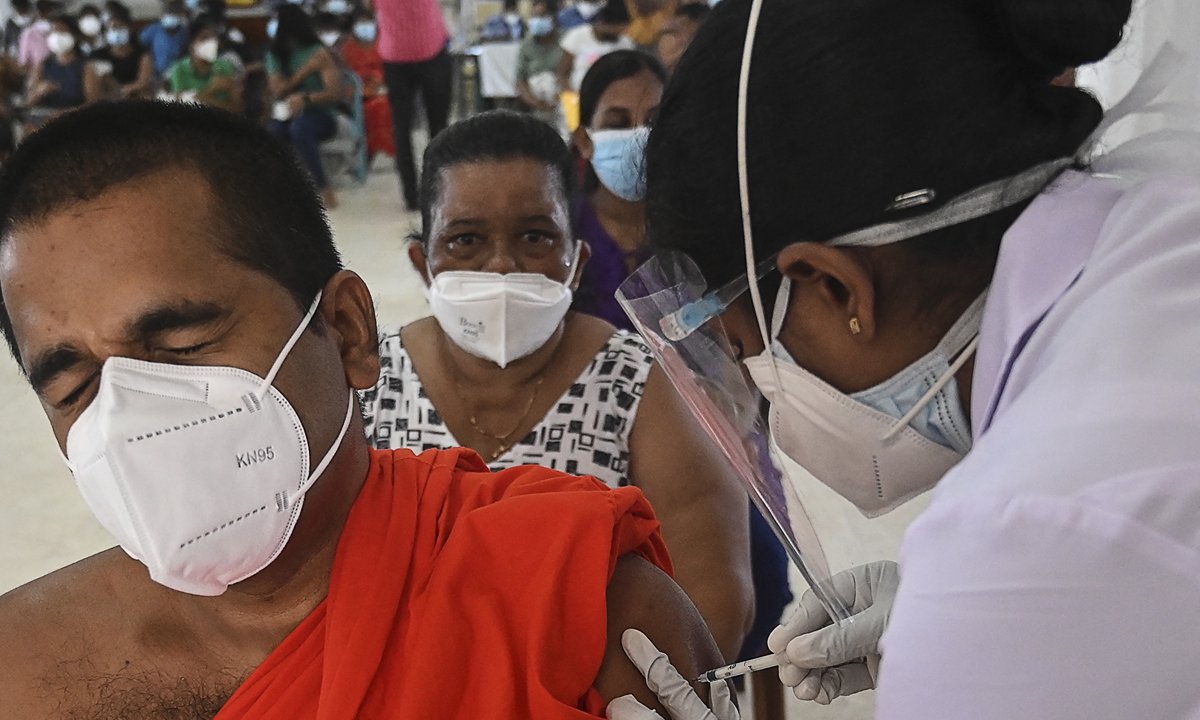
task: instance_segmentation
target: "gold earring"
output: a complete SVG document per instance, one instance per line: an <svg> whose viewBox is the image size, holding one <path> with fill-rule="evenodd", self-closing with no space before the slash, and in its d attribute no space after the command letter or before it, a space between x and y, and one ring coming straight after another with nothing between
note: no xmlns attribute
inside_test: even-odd
<svg viewBox="0 0 1200 720"><path fill-rule="evenodd" d="M860 322L857 317L852 317L849 322L849 324L852 335L856 335L860 334L862 330Z"/></svg>

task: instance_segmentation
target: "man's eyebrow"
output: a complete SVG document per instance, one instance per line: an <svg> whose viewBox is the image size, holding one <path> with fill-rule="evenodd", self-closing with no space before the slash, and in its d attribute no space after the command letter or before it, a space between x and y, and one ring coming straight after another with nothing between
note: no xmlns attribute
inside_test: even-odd
<svg viewBox="0 0 1200 720"><path fill-rule="evenodd" d="M537 214L519 218L519 222L527 223L538 222L555 223L555 219L551 215L543 214Z"/></svg>
<svg viewBox="0 0 1200 720"><path fill-rule="evenodd" d="M205 302L181 301L159 306L144 313L132 323L127 334L129 342L140 343L159 333L207 324L222 317L228 313L217 304Z"/></svg>
<svg viewBox="0 0 1200 720"><path fill-rule="evenodd" d="M447 228L464 227L473 227L486 225L486 220L479 218L458 218L448 222L446 225Z"/></svg>
<svg viewBox="0 0 1200 720"><path fill-rule="evenodd" d="M61 345L49 349L36 356L30 365L29 380L34 390L40 395L47 384L59 375L79 363L83 360L83 353L72 345Z"/></svg>

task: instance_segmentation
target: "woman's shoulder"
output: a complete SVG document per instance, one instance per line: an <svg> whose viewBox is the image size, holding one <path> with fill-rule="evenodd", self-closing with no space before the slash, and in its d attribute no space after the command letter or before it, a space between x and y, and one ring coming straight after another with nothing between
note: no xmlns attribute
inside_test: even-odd
<svg viewBox="0 0 1200 720"><path fill-rule="evenodd" d="M385 358L392 359L408 355L404 348L401 334L403 329L402 327L391 327L389 328L381 328L379 338L378 350L382 363Z"/></svg>
<svg viewBox="0 0 1200 720"><path fill-rule="evenodd" d="M622 329L615 329L595 357L593 362L583 375L592 379L605 379L611 377L618 377L637 384L645 382L654 363L654 357L649 347L638 333Z"/></svg>

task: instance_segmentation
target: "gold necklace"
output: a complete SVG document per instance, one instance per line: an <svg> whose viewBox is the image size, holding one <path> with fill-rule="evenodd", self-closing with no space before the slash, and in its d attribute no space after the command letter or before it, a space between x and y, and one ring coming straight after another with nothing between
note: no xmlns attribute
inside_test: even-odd
<svg viewBox="0 0 1200 720"><path fill-rule="evenodd" d="M510 437L523 425L536 399L544 378L542 375L537 381L524 410L517 422L508 432L499 435L491 433L481 428L478 424L473 409L469 417L469 421L473 429L480 435L497 441L501 443L500 447L491 455L490 461L494 461L504 454L514 443L508 441Z"/></svg>

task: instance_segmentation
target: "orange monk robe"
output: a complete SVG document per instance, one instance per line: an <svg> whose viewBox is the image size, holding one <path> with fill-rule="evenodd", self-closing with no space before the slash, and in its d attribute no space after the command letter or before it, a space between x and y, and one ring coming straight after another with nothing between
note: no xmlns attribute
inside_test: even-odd
<svg viewBox="0 0 1200 720"><path fill-rule="evenodd" d="M609 489L599 482L529 465L491 474L474 451L454 449L415 455L408 450L372 451L369 476L352 510L338 547L328 597L266 660L235 693L215 720L470 719L584 718L603 714L604 704L592 686L606 651L607 623L606 590L619 556L633 551L670 573L670 562L650 506L636 488Z"/></svg>

